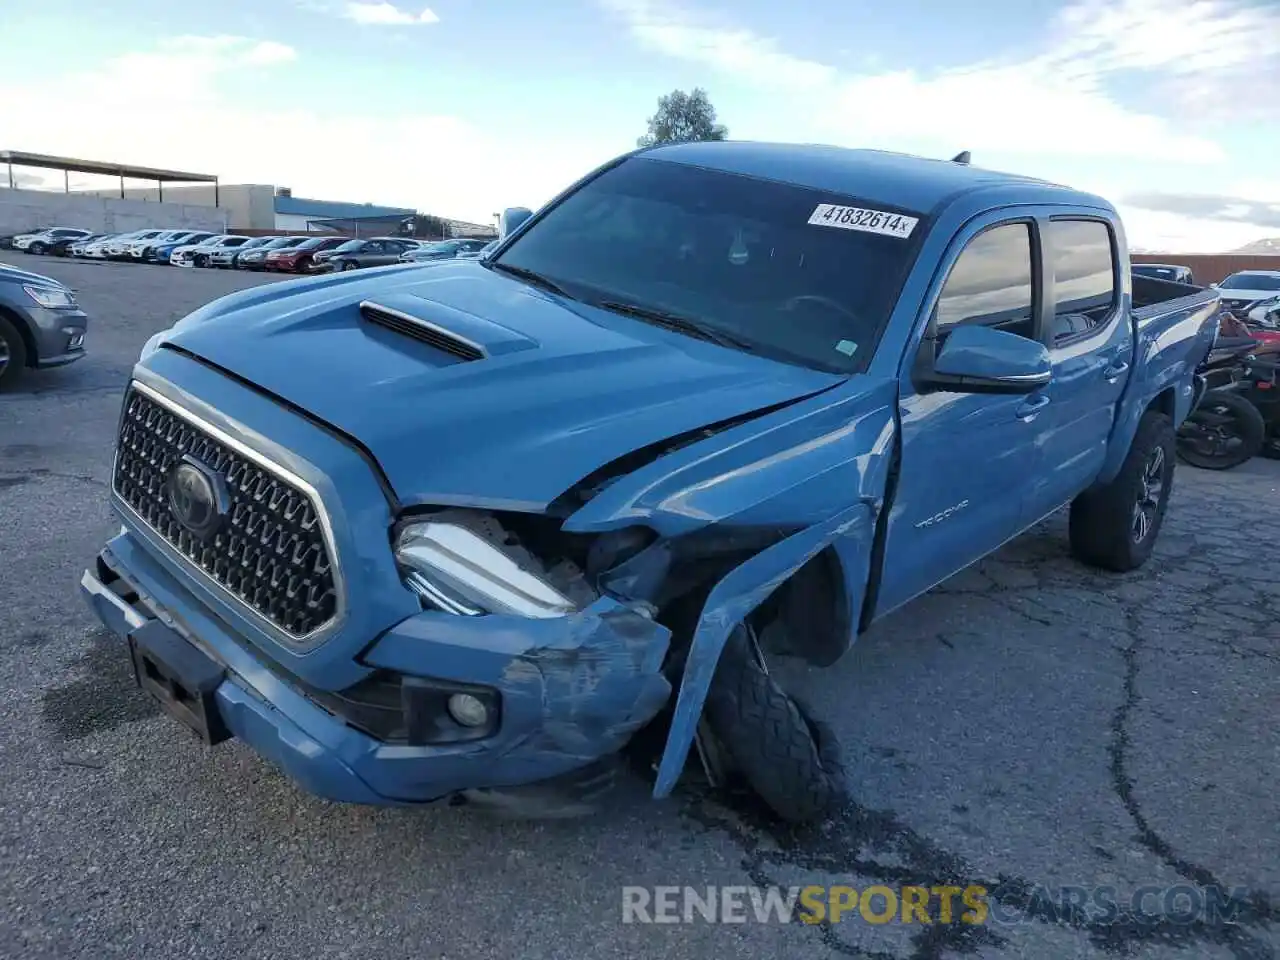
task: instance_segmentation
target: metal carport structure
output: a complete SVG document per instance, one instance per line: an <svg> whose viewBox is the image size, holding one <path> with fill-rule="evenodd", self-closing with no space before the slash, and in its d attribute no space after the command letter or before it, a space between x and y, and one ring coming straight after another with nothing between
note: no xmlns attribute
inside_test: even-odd
<svg viewBox="0 0 1280 960"><path fill-rule="evenodd" d="M0 150L0 161L7 164L9 189L15 189L14 166L61 170L64 174L64 189L69 195L69 173L74 172L118 177L120 184L120 198L126 198L125 178L156 181L159 200L163 203L163 186L164 182L177 183L212 183L214 191L214 207L219 206L219 178L215 175L154 168L100 161L94 161L17 151Z"/></svg>

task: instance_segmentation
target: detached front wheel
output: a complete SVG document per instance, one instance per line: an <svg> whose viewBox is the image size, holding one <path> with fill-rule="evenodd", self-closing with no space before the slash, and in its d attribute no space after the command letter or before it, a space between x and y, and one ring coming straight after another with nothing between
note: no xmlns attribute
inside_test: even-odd
<svg viewBox="0 0 1280 960"><path fill-rule="evenodd" d="M712 732L735 770L776 815L792 823L814 822L832 812L845 797L845 778L836 743L827 727L813 719L771 678L757 658L755 644L749 628L740 624L731 636L722 655L706 701L706 716Z"/></svg>

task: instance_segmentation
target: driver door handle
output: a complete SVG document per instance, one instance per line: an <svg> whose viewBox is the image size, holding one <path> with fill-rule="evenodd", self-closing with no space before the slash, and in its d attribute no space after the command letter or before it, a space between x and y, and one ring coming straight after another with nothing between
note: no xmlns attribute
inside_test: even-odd
<svg viewBox="0 0 1280 960"><path fill-rule="evenodd" d="M1129 364L1125 361L1120 361L1104 369L1104 375L1108 382L1114 383L1117 379L1129 369Z"/></svg>
<svg viewBox="0 0 1280 960"><path fill-rule="evenodd" d="M1017 409L1016 414L1019 419L1025 422L1029 422L1035 418L1043 408L1047 406L1050 402L1050 396L1042 394L1023 403Z"/></svg>

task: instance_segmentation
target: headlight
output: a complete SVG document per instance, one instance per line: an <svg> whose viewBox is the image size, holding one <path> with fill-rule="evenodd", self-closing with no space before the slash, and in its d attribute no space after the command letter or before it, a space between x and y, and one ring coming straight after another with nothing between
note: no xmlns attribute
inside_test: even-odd
<svg viewBox="0 0 1280 960"><path fill-rule="evenodd" d="M70 290L63 288L51 288L32 286L23 286L24 290L31 299L41 306L48 308L70 307L76 304L75 297Z"/></svg>
<svg viewBox="0 0 1280 960"><path fill-rule="evenodd" d="M565 615L577 609L574 603L545 581L523 569L512 559L483 537L467 528L453 524L426 521L410 524L403 529L396 544L395 557L406 574L406 586L446 611L463 615L477 615L485 612L537 618L551 618Z"/></svg>

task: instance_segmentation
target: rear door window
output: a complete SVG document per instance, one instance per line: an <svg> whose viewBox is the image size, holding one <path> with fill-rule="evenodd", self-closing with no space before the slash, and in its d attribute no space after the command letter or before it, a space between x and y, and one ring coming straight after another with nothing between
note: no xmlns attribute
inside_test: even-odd
<svg viewBox="0 0 1280 960"><path fill-rule="evenodd" d="M1079 219L1050 220L1045 229L1046 260L1051 277L1056 305L1052 331L1055 343L1082 335L1107 322L1114 312L1117 303L1116 266L1113 242L1109 226L1104 221Z"/></svg>

